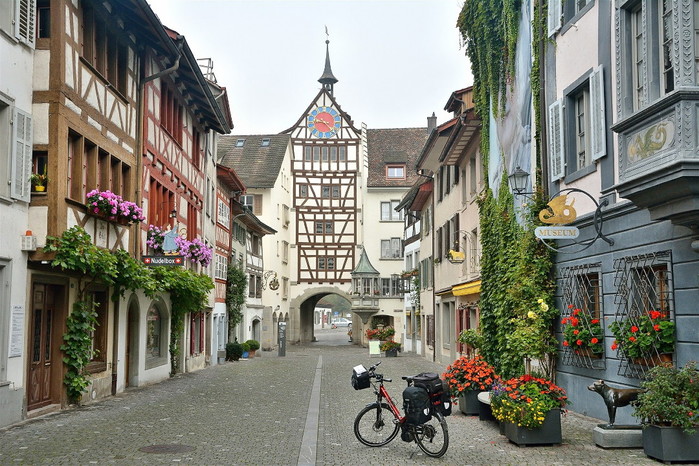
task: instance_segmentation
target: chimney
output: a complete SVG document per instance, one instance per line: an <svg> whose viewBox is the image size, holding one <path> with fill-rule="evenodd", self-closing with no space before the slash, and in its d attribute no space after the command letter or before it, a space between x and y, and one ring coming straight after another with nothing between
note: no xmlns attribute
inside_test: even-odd
<svg viewBox="0 0 699 466"><path fill-rule="evenodd" d="M436 127L436 124L437 118L434 112L433 112L432 116L428 117L427 120L427 131L429 135Z"/></svg>

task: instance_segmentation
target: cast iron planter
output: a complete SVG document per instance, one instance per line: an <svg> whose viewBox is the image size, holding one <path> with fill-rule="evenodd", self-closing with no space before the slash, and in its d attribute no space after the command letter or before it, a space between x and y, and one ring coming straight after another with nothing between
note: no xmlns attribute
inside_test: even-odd
<svg viewBox="0 0 699 466"><path fill-rule="evenodd" d="M504 423L504 435L511 441L519 446L524 445L548 445L559 444L562 442L561 425L561 414L560 409L553 409L548 412L542 425L539 427L531 429L524 427L520 427L513 423Z"/></svg>
<svg viewBox="0 0 699 466"><path fill-rule="evenodd" d="M647 456L665 462L694 462L699 461L699 429L692 434L686 434L681 428L675 427L650 425L643 428L642 440L644 452Z"/></svg>
<svg viewBox="0 0 699 466"><path fill-rule="evenodd" d="M467 391L463 391L459 396L459 407L461 412L466 415L478 415L480 410L480 403L477 398L479 391L473 390L469 390Z"/></svg>

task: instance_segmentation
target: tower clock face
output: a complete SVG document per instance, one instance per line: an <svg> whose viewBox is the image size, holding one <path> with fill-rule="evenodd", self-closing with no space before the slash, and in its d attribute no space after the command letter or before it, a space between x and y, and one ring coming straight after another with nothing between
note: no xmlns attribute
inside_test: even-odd
<svg viewBox="0 0 699 466"><path fill-rule="evenodd" d="M313 136L320 138L329 138L337 134L341 126L341 116L336 110L330 107L321 106L311 111L307 119L307 125Z"/></svg>

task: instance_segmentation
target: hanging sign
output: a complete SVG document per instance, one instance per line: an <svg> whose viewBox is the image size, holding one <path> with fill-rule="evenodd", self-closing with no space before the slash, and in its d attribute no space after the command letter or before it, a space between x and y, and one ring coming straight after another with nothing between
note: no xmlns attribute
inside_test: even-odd
<svg viewBox="0 0 699 466"><path fill-rule="evenodd" d="M184 256L176 255L164 255L162 256L142 256L142 260L145 265L150 266L182 266L184 263Z"/></svg>

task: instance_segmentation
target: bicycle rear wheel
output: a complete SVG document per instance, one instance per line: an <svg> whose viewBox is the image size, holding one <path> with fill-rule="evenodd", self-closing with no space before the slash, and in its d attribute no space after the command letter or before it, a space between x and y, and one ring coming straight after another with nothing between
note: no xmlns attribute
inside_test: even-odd
<svg viewBox="0 0 699 466"><path fill-rule="evenodd" d="M448 428L445 418L439 413L435 413L430 421L424 424L420 425L414 427L414 434L415 440L422 451L429 456L437 458L443 456L447 451L449 444Z"/></svg>
<svg viewBox="0 0 699 466"><path fill-rule="evenodd" d="M376 447L385 445L392 441L396 436L399 430L399 424L394 421L395 417L388 404L382 402L380 405L375 403L362 409L356 417L354 423L354 433L358 440L363 444L372 447Z"/></svg>

